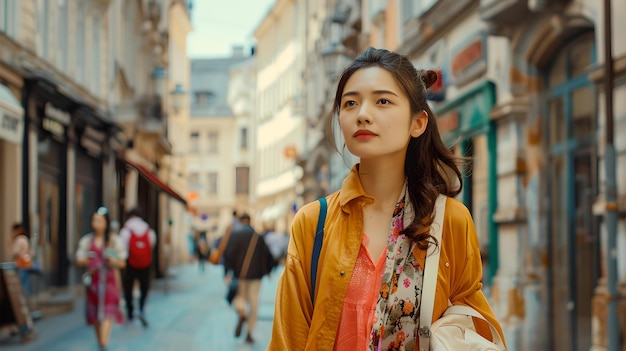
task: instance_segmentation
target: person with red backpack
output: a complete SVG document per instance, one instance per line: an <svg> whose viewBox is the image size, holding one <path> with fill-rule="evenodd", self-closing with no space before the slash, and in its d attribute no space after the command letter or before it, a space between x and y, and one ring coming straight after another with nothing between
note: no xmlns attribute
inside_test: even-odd
<svg viewBox="0 0 626 351"><path fill-rule="evenodd" d="M134 316L133 291L135 281L139 282L140 289L139 308L138 318L144 327L148 326L144 311L145 304L149 288L153 249L156 244L156 235L147 222L142 219L139 209L132 209L126 213L127 220L120 232L120 236L126 247L128 252L128 258L123 282L128 322L132 324Z"/></svg>

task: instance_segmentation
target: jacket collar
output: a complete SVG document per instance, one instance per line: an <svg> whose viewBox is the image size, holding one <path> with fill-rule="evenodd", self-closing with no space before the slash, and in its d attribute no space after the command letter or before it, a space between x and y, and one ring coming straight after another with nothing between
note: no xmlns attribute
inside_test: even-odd
<svg viewBox="0 0 626 351"><path fill-rule="evenodd" d="M346 205L353 200L360 198L367 203L374 203L374 198L366 194L363 188L358 172L359 166L357 162L352 168L349 172L342 185L341 190L339 194L339 201L341 208L346 212L350 212L346 209Z"/></svg>
<svg viewBox="0 0 626 351"><path fill-rule="evenodd" d="M376 200L365 193L358 172L359 164L355 164L350 171L344 181L339 196L339 202L343 211L349 213L350 211L346 205L357 198L366 203L372 203ZM423 269L425 266L426 250L422 250L415 246L413 253L418 262Z"/></svg>

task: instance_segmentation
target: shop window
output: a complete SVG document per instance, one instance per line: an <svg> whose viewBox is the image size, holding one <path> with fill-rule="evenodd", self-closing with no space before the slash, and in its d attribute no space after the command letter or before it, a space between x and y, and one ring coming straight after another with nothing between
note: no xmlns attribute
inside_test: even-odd
<svg viewBox="0 0 626 351"><path fill-rule="evenodd" d="M245 166L246 167L237 167L236 170L236 194L242 194L246 195L249 194L249 167Z"/></svg>
<svg viewBox="0 0 626 351"><path fill-rule="evenodd" d="M218 175L216 172L212 172L208 174L208 182L207 191L208 195L216 195L218 192Z"/></svg>

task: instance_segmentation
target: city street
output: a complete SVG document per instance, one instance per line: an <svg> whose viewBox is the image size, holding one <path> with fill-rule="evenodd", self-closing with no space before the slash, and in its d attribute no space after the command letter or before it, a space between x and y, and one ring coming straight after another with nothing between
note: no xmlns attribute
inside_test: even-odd
<svg viewBox="0 0 626 351"><path fill-rule="evenodd" d="M235 339L234 333L237 317L224 298L226 292L222 267L207 264L204 274L200 273L196 264L191 264L170 269L173 277L169 279L167 293L164 281L155 281L148 300L146 313L150 326L145 330L138 322L134 325L114 325L108 351L172 350L178 351L197 350L265 350L271 336L275 291L282 268L281 266L269 277L264 278L261 289L261 301L257 326L253 334L256 343L250 345L245 343L245 326L241 338ZM17 337L10 338L6 335L0 336L0 349L8 351L29 351L34 350L57 351L72 351L97 350L95 334L93 328L85 325L83 298L76 301L75 308L71 313L43 319L35 323L38 333L37 339L29 343L22 345Z"/></svg>

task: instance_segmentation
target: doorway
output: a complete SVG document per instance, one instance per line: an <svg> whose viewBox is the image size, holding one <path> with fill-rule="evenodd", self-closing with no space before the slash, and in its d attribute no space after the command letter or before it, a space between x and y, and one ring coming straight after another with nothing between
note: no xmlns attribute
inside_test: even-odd
<svg viewBox="0 0 626 351"><path fill-rule="evenodd" d="M594 86L589 82L588 75L595 58L594 32L588 32L576 37L561 49L552 62L547 73L548 99L548 117L547 125L549 145L548 179L550 202L549 220L550 240L550 276L552 337L553 349L578 351L589 350L591 346L591 303L594 288L599 277L599 227L590 207L598 193L598 164L595 144L596 134L596 97Z"/></svg>

